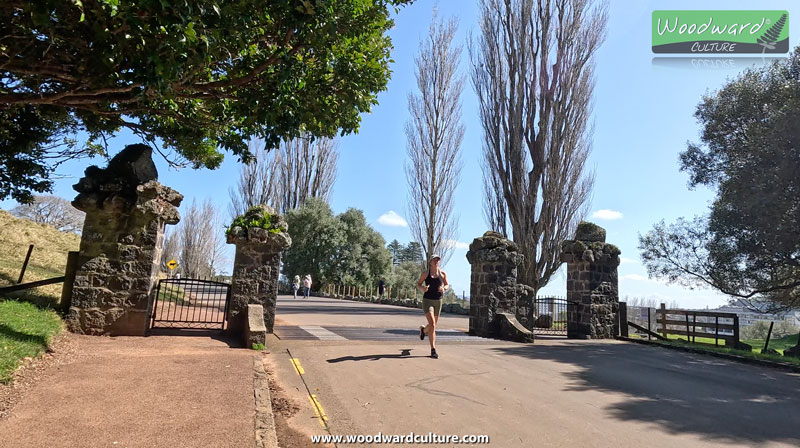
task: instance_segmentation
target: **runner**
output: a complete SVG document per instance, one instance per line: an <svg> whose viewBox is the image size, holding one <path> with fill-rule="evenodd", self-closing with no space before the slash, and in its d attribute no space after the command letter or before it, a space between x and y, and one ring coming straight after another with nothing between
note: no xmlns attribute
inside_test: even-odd
<svg viewBox="0 0 800 448"><path fill-rule="evenodd" d="M427 272L422 272L417 283L417 288L423 292L422 308L428 322L427 326L420 326L420 338L422 341L427 333L431 348L431 358L437 359L438 357L435 346L435 330L438 320L441 308L441 300L444 292L449 288L449 284L447 280L446 273L440 269L440 265L441 257L436 254L432 256Z"/></svg>

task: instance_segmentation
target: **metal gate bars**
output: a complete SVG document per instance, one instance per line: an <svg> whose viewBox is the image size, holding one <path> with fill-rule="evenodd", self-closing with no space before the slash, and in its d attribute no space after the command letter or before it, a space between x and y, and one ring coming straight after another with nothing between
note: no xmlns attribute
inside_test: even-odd
<svg viewBox="0 0 800 448"><path fill-rule="evenodd" d="M224 330L229 306L231 285L223 282L207 279L161 279L158 283L152 311L151 328L174 328L217 329Z"/></svg>
<svg viewBox="0 0 800 448"><path fill-rule="evenodd" d="M535 299L533 313L534 318L531 330L536 334L553 335L567 335L568 310L569 301L565 299L556 297L542 297Z"/></svg>

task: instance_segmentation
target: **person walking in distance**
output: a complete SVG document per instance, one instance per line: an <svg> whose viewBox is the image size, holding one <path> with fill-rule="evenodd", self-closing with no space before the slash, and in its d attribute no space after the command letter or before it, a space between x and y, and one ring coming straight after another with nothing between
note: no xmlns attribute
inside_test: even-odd
<svg viewBox="0 0 800 448"><path fill-rule="evenodd" d="M299 275L295 275L292 284L293 293L294 299L297 299L297 294L298 290L300 287L300 279Z"/></svg>
<svg viewBox="0 0 800 448"><path fill-rule="evenodd" d="M417 288L423 292L422 307L428 323L426 326L420 326L420 339L424 340L426 334L429 339L431 350L431 358L438 358L435 345L435 340L436 336L435 331L441 309L441 300L444 293L449 288L449 284L447 280L446 273L440 269L441 256L437 255L433 255L430 261L429 268L426 272L422 272L417 283Z"/></svg>
<svg viewBox="0 0 800 448"><path fill-rule="evenodd" d="M304 286L304 298L306 299L308 298L310 294L310 290L312 283L312 279L310 274L307 274L305 277L303 282Z"/></svg>

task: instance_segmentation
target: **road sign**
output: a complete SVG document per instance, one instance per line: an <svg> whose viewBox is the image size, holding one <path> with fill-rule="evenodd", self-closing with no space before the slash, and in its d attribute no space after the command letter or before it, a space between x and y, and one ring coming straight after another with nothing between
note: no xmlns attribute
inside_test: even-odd
<svg viewBox="0 0 800 448"><path fill-rule="evenodd" d="M175 269L178 265L177 261L176 261L173 259L166 263L166 265L170 270Z"/></svg>

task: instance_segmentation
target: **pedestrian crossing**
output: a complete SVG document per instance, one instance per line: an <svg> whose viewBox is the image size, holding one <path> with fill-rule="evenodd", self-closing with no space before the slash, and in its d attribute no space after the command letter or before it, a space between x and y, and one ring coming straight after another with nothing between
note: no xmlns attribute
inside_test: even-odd
<svg viewBox="0 0 800 448"><path fill-rule="evenodd" d="M317 326L303 325L297 326L279 325L274 327L273 332L278 339L285 340L356 341L419 341L419 329L351 327L343 326ZM491 341L480 337L471 336L461 330L444 329L436 331L436 342L468 342Z"/></svg>

